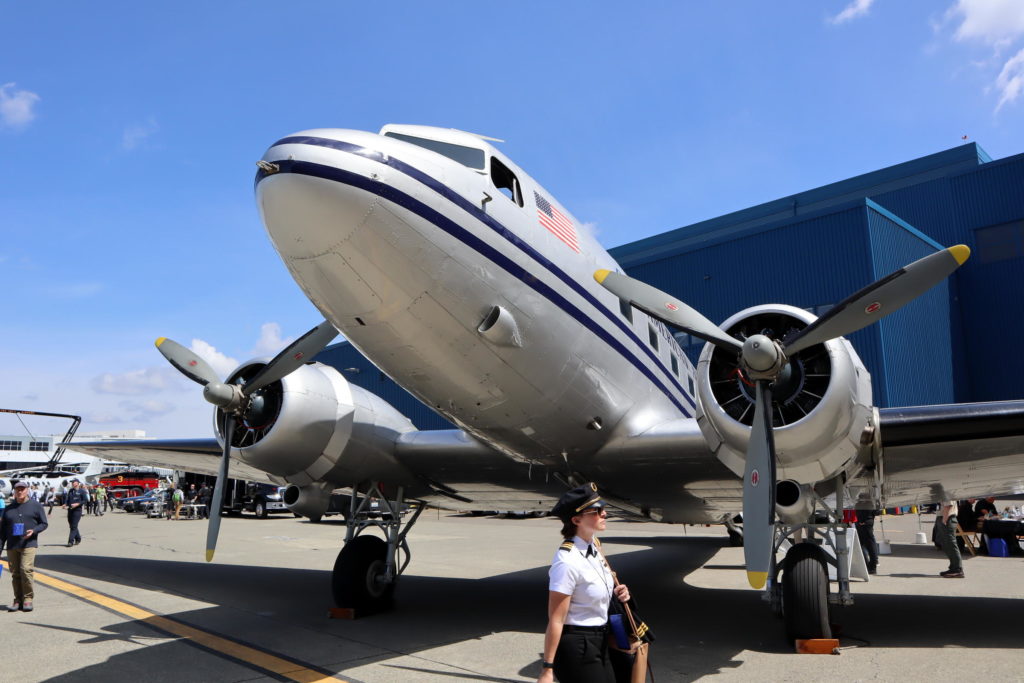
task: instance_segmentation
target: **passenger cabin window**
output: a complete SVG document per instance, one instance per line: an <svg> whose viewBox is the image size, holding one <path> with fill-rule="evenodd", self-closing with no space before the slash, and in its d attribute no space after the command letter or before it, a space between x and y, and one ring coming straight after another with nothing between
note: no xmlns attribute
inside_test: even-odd
<svg viewBox="0 0 1024 683"><path fill-rule="evenodd" d="M632 324L633 320L632 306L629 301L622 299L619 300L620 311L621 315L628 321Z"/></svg>
<svg viewBox="0 0 1024 683"><path fill-rule="evenodd" d="M679 376L679 363L678 359L675 354L671 354L671 365L673 374L677 377Z"/></svg>
<svg viewBox="0 0 1024 683"><path fill-rule="evenodd" d="M659 351L659 343L657 331L652 325L649 325L649 339L650 345L655 351Z"/></svg>
<svg viewBox="0 0 1024 683"><path fill-rule="evenodd" d="M394 132L388 132L384 136L395 138L441 154L471 169L483 170L485 166L485 155L483 150L460 145L406 135Z"/></svg>
<svg viewBox="0 0 1024 683"><path fill-rule="evenodd" d="M523 207L523 199L518 180L513 172L499 160L492 156L490 176L494 186L508 198L519 206Z"/></svg>

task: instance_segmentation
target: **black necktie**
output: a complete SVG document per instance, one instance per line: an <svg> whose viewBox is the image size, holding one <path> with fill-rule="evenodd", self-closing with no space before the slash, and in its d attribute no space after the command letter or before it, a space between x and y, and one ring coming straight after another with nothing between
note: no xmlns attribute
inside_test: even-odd
<svg viewBox="0 0 1024 683"><path fill-rule="evenodd" d="M597 554L595 550L594 551L593 546L588 544L587 552L586 553L586 557L588 558L591 556L596 556Z"/></svg>

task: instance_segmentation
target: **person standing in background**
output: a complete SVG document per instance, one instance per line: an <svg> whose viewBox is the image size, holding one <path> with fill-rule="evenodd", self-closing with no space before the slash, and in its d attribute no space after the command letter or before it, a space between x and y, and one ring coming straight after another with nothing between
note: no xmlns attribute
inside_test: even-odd
<svg viewBox="0 0 1024 683"><path fill-rule="evenodd" d="M955 499L942 502L941 515L943 527L940 537L944 551L949 559L950 566L946 571L940 572L940 576L947 578L964 578L961 553L957 544L956 532L958 527L958 503Z"/></svg>
<svg viewBox="0 0 1024 683"><path fill-rule="evenodd" d="M85 491L81 489L80 483L77 478L72 481L72 488L65 494L63 507L68 510L69 538L68 537L67 548L81 543L82 538L79 529L79 525L84 509L85 504L88 502L88 496Z"/></svg>

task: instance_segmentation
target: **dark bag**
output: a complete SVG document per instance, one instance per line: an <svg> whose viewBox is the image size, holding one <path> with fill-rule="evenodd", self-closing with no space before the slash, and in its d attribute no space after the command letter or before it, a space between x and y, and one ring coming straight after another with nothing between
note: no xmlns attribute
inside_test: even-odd
<svg viewBox="0 0 1024 683"><path fill-rule="evenodd" d="M617 683L645 683L649 677L652 683L655 679L648 660L650 643L655 640L654 635L636 611L635 599L631 598L627 603L623 603L613 597L609 605L609 656ZM616 573L611 571L616 587L619 583Z"/></svg>

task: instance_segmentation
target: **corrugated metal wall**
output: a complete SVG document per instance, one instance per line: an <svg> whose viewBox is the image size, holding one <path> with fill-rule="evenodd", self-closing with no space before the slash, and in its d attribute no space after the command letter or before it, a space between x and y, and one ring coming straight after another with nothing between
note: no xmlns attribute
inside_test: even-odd
<svg viewBox="0 0 1024 683"><path fill-rule="evenodd" d="M1024 154L992 162L980 147L969 145L813 190L612 249L613 256L623 255L627 272L680 296L716 321L757 302L778 301L806 308L838 301L869 282L929 252L927 242L914 235L914 228L944 247L965 242L975 251L967 265L908 312L849 337L871 373L879 405L901 405L950 401L980 401L1024 398L1024 359L1006 352L1005 340L1024 337ZM862 210L861 239L854 231L856 209L844 204L809 217L797 215L759 228L764 231L756 234L732 232L730 217L748 226L752 217L785 202L828 204L828 192L844 193L852 183L864 190L884 211ZM1020 221L1021 246L1013 255L985 261L979 253L974 233L987 227ZM664 256L651 251L661 243L667 249Z"/></svg>
<svg viewBox="0 0 1024 683"><path fill-rule="evenodd" d="M953 205L964 229L963 241L975 251L958 276L958 290L961 300L960 313L962 318L963 342L966 348L968 382L972 400L997 400L1018 399L1024 397L1024 362L1020 354L1008 351L1008 344L1024 338L1024 154L986 164L975 172L956 176L950 182ZM975 234L997 226L1003 226L1017 237L996 247L979 244Z"/></svg>
<svg viewBox="0 0 1024 683"><path fill-rule="evenodd" d="M945 281L902 309L884 318L874 326L878 330L877 339L882 357L881 367L869 368L874 375L880 375L880 394L875 398L878 406L903 406L954 402L953 355L951 338L949 286ZM874 269L873 278L879 279L909 263L935 252L936 246L879 212L869 208L867 212L868 227Z"/></svg>

